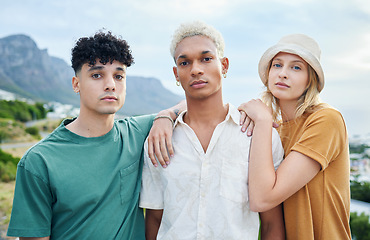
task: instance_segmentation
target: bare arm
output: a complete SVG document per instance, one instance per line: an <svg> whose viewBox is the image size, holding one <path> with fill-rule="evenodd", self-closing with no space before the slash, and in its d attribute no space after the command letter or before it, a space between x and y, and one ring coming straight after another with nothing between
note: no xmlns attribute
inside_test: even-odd
<svg viewBox="0 0 370 240"><path fill-rule="evenodd" d="M154 166L158 165L157 159L162 166L165 167L171 162L169 156L174 156L174 151L172 145L172 139L173 127L171 121L165 118L161 118L154 121L154 122L150 132L148 136L148 154ZM178 104L168 109L160 111L156 116L168 116L175 121L179 114L186 109L186 104L185 99Z"/></svg>
<svg viewBox="0 0 370 240"><path fill-rule="evenodd" d="M49 235L48 237L40 237L42 238L36 237L21 237L18 239L23 240L49 240L50 239Z"/></svg>
<svg viewBox="0 0 370 240"><path fill-rule="evenodd" d="M271 126L272 120L271 112L267 108L265 104L258 100L254 100L246 104L245 109L247 113L255 123L253 137L250 151L249 174L249 185L250 207L254 211L264 212L278 205L300 189L306 184L319 172L321 167L319 163L308 157L300 153L293 151L287 156L279 167L276 172L273 165L271 140L272 130Z"/></svg>
<svg viewBox="0 0 370 240"><path fill-rule="evenodd" d="M285 238L285 229L284 222L283 218L282 205L278 205L278 206L268 211L260 213L261 225L261 240L284 240Z"/></svg>
<svg viewBox="0 0 370 240"><path fill-rule="evenodd" d="M145 232L146 240L155 240L157 237L158 232L160 225L163 213L163 210L160 210L146 209L145 218Z"/></svg>

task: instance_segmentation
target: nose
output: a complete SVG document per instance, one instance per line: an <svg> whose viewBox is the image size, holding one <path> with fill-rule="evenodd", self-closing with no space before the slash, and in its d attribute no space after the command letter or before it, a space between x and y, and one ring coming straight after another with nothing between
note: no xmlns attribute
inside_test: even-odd
<svg viewBox="0 0 370 240"><path fill-rule="evenodd" d="M202 75L204 73L203 69L202 69L200 64L196 62L195 61L192 65L191 74L193 76Z"/></svg>
<svg viewBox="0 0 370 240"><path fill-rule="evenodd" d="M287 69L284 67L283 66L280 70L279 75L280 78L282 78L286 79L288 77L287 74Z"/></svg>
<svg viewBox="0 0 370 240"><path fill-rule="evenodd" d="M110 77L106 79L105 84L104 90L107 91L115 91L115 81L113 77Z"/></svg>

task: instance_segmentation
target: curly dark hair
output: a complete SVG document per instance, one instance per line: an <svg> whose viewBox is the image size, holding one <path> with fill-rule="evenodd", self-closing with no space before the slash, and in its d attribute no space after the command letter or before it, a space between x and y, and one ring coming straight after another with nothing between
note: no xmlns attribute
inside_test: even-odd
<svg viewBox="0 0 370 240"><path fill-rule="evenodd" d="M99 59L100 63L105 64L109 62L111 63L115 60L129 67L134 61L130 48L127 42L120 38L113 35L110 31L106 33L101 31L90 37L83 37L78 40L72 50L72 67L76 73L81 70L83 64L87 63L91 66L95 65L97 60Z"/></svg>

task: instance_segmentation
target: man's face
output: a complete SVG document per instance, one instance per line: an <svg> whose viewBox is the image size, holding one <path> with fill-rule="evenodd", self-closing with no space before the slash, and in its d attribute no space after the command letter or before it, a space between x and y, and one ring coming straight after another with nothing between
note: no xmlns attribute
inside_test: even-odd
<svg viewBox="0 0 370 240"><path fill-rule="evenodd" d="M72 79L75 92L80 92L80 108L81 114L86 114L92 117L99 115L114 114L122 107L125 101L126 89L126 66L120 62L114 61L111 63L109 62L104 65L97 60L95 66L90 66L87 63L82 66L81 71L76 74L78 75Z"/></svg>
<svg viewBox="0 0 370 240"><path fill-rule="evenodd" d="M219 59L215 43L207 37L203 36L193 36L183 39L177 46L175 52L175 60L177 67L173 68L176 79L180 82L185 92L186 96L199 99L211 96L217 92L221 93L222 85L222 75L223 71L227 71L228 66L228 62L227 58Z"/></svg>

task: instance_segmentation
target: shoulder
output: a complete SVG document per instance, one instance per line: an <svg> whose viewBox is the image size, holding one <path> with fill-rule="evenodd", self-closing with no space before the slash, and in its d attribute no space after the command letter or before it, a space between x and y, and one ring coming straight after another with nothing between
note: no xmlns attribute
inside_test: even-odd
<svg viewBox="0 0 370 240"><path fill-rule="evenodd" d="M152 125L155 115L153 114L149 115L135 116L134 117L132 116L117 120L115 120L115 125L121 130L123 129L144 132L147 134L148 130Z"/></svg>
<svg viewBox="0 0 370 240"><path fill-rule="evenodd" d="M228 113L233 120L234 122L239 123L239 122L241 115L239 111L236 107L229 103L228 102L229 107L229 111Z"/></svg>
<svg viewBox="0 0 370 240"><path fill-rule="evenodd" d="M47 139L45 139L37 143L29 149L25 153L18 163L17 169L17 175L21 173L18 169L23 169L25 170L24 174L26 172L42 180L46 183L48 178L47 176L48 174L47 156L44 155L46 155L44 149L50 147Z"/></svg>
<svg viewBox="0 0 370 240"><path fill-rule="evenodd" d="M326 106L321 108L313 112L308 116L306 121L309 125L315 123L320 124L324 126L333 127L345 126L344 118L343 117L341 113L336 109L328 105Z"/></svg>

